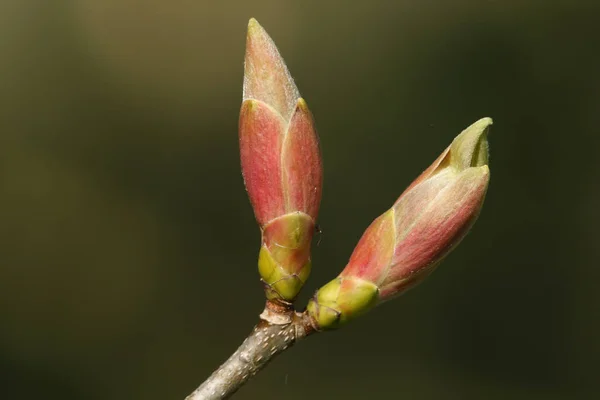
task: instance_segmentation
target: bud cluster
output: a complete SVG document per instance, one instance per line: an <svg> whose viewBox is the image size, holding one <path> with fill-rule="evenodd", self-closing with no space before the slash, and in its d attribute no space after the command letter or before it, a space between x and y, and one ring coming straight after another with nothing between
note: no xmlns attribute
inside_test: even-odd
<svg viewBox="0 0 600 400"><path fill-rule="evenodd" d="M246 188L262 233L262 240L258 264L268 299L288 303L293 301L309 276L311 267L310 250L321 198L323 173L319 143L313 119L273 41L253 18L248 27L243 96L239 125L239 136L242 171ZM464 237L479 215L489 182L487 133L492 122L491 118L483 118L470 126L454 139L450 146L404 191L390 209L374 220L364 233L343 271L334 279L318 290L308 304L307 311L316 329L333 329L376 306L396 296L422 281Z"/></svg>

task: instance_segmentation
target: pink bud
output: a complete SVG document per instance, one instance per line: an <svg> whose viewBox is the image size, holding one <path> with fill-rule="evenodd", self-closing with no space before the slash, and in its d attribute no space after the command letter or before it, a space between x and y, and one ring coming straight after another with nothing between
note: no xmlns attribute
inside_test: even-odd
<svg viewBox="0 0 600 400"><path fill-rule="evenodd" d="M375 220L366 230L355 249L347 265L338 278L329 283L325 292L320 289L309 305L309 311L321 328L333 327L355 315L360 315L364 309L400 294L429 275L444 257L461 241L477 218L484 200L489 180L487 131L492 122L488 117L478 121L462 132L431 166L422 173L403 193L391 208ZM346 304L345 280L352 280L353 292L362 287L363 298L368 293L373 299L363 299L356 308Z"/></svg>
<svg viewBox="0 0 600 400"><path fill-rule="evenodd" d="M306 279L310 265L309 250L320 203L322 187L322 164L318 138L312 116L305 101L301 98L285 64L272 40L256 20L251 19L248 28L244 81L244 92L239 124L239 133L242 173L255 215L263 233L263 246L259 263L261 275L268 288L268 296L288 300L293 299ZM277 224L277 229L267 229L272 222ZM292 226L295 232L288 231Z"/></svg>

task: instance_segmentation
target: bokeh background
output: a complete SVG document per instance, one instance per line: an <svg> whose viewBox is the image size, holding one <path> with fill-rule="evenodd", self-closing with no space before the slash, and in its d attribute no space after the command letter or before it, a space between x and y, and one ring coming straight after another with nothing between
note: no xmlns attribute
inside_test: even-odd
<svg viewBox="0 0 600 400"><path fill-rule="evenodd" d="M491 169L493 178L483 212L472 233L426 283L334 333L318 335L286 352L238 393L236 399L600 399L599 369L600 361L600 209L600 1L392 1L254 0L250 1L146 0L1 0L0 11L0 391L5 399L183 399L235 349L256 321L264 300L255 269L260 237L240 176L237 141L246 23L255 16L276 41L317 121L325 164L325 184L320 219L323 234L313 252L314 272L297 304L301 307L313 291L340 272L362 232L464 127L483 116L493 116Z"/></svg>

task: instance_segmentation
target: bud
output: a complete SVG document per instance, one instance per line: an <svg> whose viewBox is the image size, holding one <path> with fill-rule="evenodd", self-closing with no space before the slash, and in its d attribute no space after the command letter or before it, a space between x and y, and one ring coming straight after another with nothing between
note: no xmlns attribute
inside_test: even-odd
<svg viewBox="0 0 600 400"><path fill-rule="evenodd" d="M308 306L308 311L319 329L333 328L367 311L372 307L402 293L420 282L433 271L439 263L464 237L477 218L484 200L489 180L487 131L492 122L491 118L483 118L464 130L428 169L423 172L402 194L391 208L379 217L367 228L355 249L346 267L338 277L317 291Z"/></svg>
<svg viewBox="0 0 600 400"><path fill-rule="evenodd" d="M321 198L322 184L322 164L318 139L312 116L305 101L301 98L292 78L273 41L255 19L251 19L248 26L244 76L243 101L240 114L239 133L242 172L249 197L262 232L262 245L259 255L259 271L269 299L293 300L310 274L310 248Z"/></svg>

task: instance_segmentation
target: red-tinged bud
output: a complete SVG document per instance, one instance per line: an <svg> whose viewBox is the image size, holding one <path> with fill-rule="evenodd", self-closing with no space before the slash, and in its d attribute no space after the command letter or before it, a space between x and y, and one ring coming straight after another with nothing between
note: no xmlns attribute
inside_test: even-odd
<svg viewBox="0 0 600 400"><path fill-rule="evenodd" d="M402 194L391 208L373 222L366 230L355 249L346 267L337 278L320 289L309 303L308 310L319 330L334 328L357 315L364 313L373 306L400 294L420 282L429 275L444 257L462 240L477 218L482 207L489 181L487 131L492 122L491 118L483 118L464 130L429 168L424 171ZM360 301L355 300L354 295L360 297ZM352 281L352 285L347 285L346 281Z"/></svg>
<svg viewBox="0 0 600 400"><path fill-rule="evenodd" d="M263 236L259 260L259 271L269 299L293 300L309 275L310 269L310 246L314 231L322 192L322 164L318 139L312 116L305 101L301 98L292 78L273 41L255 19L251 19L248 26L244 81L243 101L240 116L239 128L241 163L245 185Z"/></svg>

